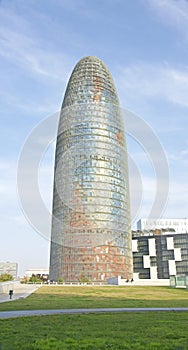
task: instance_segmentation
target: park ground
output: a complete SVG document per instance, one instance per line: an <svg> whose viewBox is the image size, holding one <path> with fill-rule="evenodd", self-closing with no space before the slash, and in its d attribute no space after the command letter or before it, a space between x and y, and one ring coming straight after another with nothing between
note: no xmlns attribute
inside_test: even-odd
<svg viewBox="0 0 188 350"><path fill-rule="evenodd" d="M32 350L87 349L105 349L166 350L188 350L188 312L144 312L142 313L118 313L63 315L24 317L10 319L0 320L0 350ZM90 308L149 307L188 307L188 291L185 289L172 289L168 287L147 287L129 286L123 287L113 286L103 286L48 286L40 288L27 298L8 302L0 304L0 311L15 310Z"/></svg>

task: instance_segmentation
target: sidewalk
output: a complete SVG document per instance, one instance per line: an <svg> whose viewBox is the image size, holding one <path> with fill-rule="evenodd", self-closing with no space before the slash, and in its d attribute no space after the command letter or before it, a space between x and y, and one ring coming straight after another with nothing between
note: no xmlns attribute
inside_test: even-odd
<svg viewBox="0 0 188 350"><path fill-rule="evenodd" d="M129 312L127 313L154 312L188 312L188 308L95 308L91 309L59 309L37 310L25 310L5 311L1 311L0 314L0 319L4 319L18 317L36 316L49 315L55 315L59 314L63 315L68 314L88 314L93 313L91 314L98 313L122 313Z"/></svg>
<svg viewBox="0 0 188 350"><path fill-rule="evenodd" d="M24 298L25 298L31 294L38 289L42 285L31 285L23 284L19 284L15 286L13 295L11 300L10 299L10 297L8 293L4 293L0 294L0 303L19 299Z"/></svg>

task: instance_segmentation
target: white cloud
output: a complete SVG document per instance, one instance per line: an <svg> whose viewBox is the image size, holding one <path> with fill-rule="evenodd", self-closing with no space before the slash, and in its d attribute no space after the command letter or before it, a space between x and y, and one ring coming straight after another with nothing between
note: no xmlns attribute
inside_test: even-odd
<svg viewBox="0 0 188 350"><path fill-rule="evenodd" d="M179 29L183 32L186 38L188 38L187 30L188 28L188 1L186 0L147 0L147 2L149 6L163 21L166 25L170 25Z"/></svg>
<svg viewBox="0 0 188 350"><path fill-rule="evenodd" d="M188 153L188 149L185 149L181 151L181 154L184 156L186 156L186 162L188 159L187 160Z"/></svg>
<svg viewBox="0 0 188 350"><path fill-rule="evenodd" d="M137 65L133 65L128 67L118 67L119 71L117 79L120 87L121 91L126 91L126 96L136 99L138 95L140 99L143 96L147 98L151 98L153 97L161 99L165 99L172 103L174 103L183 106L188 107L188 66L184 66L183 68L179 69L171 67L167 64L159 65L161 64L150 64L138 63Z"/></svg>
<svg viewBox="0 0 188 350"><path fill-rule="evenodd" d="M64 53L48 48L50 47L44 39L41 41L40 37L38 37L33 28L31 28L30 24L27 20L15 13L12 13L10 9L0 8L0 55L10 61L11 63L16 64L28 70L32 75L41 76L45 78L55 79L61 81L67 81L67 73L69 70L70 60ZM49 17L42 20L50 21Z"/></svg>
<svg viewBox="0 0 188 350"><path fill-rule="evenodd" d="M169 198L168 204L166 208L165 215L167 217L181 218L188 217L187 212L188 214L188 187L187 183L173 180L175 181L171 181L170 187Z"/></svg>
<svg viewBox="0 0 188 350"><path fill-rule="evenodd" d="M43 76L47 78L54 79L66 82L67 78L68 64L69 66L68 60L64 55L53 51L49 51L45 48L39 48L36 43L25 35L21 33L16 33L12 30L5 28L0 27L0 31L1 35L0 44L0 55L4 57L13 63L25 68L32 74Z"/></svg>
<svg viewBox="0 0 188 350"><path fill-rule="evenodd" d="M171 179L170 183L170 187L167 201L166 205L161 212L159 217L169 217L180 218L187 217L188 207L188 186L187 181L178 181L178 179ZM155 179L151 177L145 176L142 180L143 185L142 194L142 200L139 208L136 207L137 196L134 196L134 189L132 189L131 194L131 208L133 209L132 218L133 219L132 224L133 225L142 217L148 217L154 200L156 195L155 191L156 189L155 183ZM137 212L134 211L135 208L138 209ZM160 210L160 201L158 204Z"/></svg>
<svg viewBox="0 0 188 350"><path fill-rule="evenodd" d="M188 166L188 149L186 148L187 149L183 149L178 152L177 151L173 153L169 154L169 159L171 162L175 162L177 166L178 163L179 164L179 168L184 169L184 173L186 172L187 174L187 171L185 171L185 167Z"/></svg>

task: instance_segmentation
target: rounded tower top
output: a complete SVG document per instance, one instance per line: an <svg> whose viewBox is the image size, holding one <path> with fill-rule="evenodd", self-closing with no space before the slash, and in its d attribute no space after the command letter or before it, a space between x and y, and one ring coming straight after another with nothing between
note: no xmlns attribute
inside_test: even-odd
<svg viewBox="0 0 188 350"><path fill-rule="evenodd" d="M63 103L63 107L83 103L93 103L91 102L100 103L108 103L119 106L119 102L115 86L112 78L110 73L108 69L101 59L97 57L93 56L86 56L79 61L76 65L69 80L64 99Z"/></svg>

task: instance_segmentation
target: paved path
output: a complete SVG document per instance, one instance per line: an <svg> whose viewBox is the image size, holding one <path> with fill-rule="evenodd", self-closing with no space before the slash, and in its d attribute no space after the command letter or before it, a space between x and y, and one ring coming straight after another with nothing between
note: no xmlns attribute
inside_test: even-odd
<svg viewBox="0 0 188 350"><path fill-rule="evenodd" d="M188 312L188 308L96 308L92 309L66 309L44 310L33 310L11 311L6 311L0 312L0 319L11 318L19 317L36 316L46 315L65 314L78 314L99 313L104 313L108 312L112 313L117 312L165 312L163 311L170 312Z"/></svg>
<svg viewBox="0 0 188 350"><path fill-rule="evenodd" d="M26 298L28 296L40 287L42 286L40 285L31 285L23 284L19 284L15 286L13 295L12 300L18 300L16 299ZM10 298L8 293L9 292L0 294L0 303L10 301Z"/></svg>

